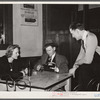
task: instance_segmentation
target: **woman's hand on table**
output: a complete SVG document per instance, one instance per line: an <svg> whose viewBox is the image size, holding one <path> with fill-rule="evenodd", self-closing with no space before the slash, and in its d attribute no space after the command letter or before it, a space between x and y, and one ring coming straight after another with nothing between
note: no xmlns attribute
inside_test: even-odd
<svg viewBox="0 0 100 100"><path fill-rule="evenodd" d="M26 76L28 73L28 68L26 68L20 72L24 73L23 74L23 76Z"/></svg>

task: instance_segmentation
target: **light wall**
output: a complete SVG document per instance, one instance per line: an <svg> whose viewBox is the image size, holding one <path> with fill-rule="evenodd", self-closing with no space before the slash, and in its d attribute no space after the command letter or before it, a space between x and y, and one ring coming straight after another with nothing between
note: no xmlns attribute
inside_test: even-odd
<svg viewBox="0 0 100 100"><path fill-rule="evenodd" d="M38 13L38 23L37 25L29 26L25 26L21 25L21 13L20 4L14 4L13 7L13 35L14 33L13 38L13 43L15 44L19 44L21 48L21 56L24 57L37 56L41 56L42 54L42 37L43 39L42 35L43 37L42 22L42 6L41 4L37 5Z"/></svg>
<svg viewBox="0 0 100 100"><path fill-rule="evenodd" d="M43 26L42 21L42 6L41 4L37 5L38 13L38 25L34 26L22 26L21 23L21 13L20 4L13 4L13 44L18 44L21 48L21 55L22 57L41 56L42 54L42 41L43 43L42 38L44 37L42 37L43 35L42 24ZM5 54L5 50L0 50L0 57Z"/></svg>

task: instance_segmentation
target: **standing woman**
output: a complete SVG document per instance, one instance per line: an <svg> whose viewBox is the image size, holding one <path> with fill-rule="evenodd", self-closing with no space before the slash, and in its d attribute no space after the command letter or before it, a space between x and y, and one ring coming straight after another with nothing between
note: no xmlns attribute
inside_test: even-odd
<svg viewBox="0 0 100 100"><path fill-rule="evenodd" d="M19 55L20 49L21 48L17 45L12 45L8 46L8 48L6 50L6 51L5 55L0 58L0 77L1 79L5 79L9 76L13 79L17 79L22 76L25 76L25 73L27 73L27 69L23 70L20 70L22 69L17 67L19 66L14 65L14 60L18 61L17 60Z"/></svg>
<svg viewBox="0 0 100 100"><path fill-rule="evenodd" d="M99 56L100 52L100 47L98 47L98 42L97 38L95 34L90 32L90 31L85 30L82 24L78 23L74 23L70 25L69 29L72 36L74 38L77 40L81 40L81 48L78 56L73 66L74 67L70 69L69 72L71 74L75 77L76 77L75 75L76 73L74 72L78 72L78 83L79 87L78 90L83 91L89 91L87 87L87 86L91 79L95 78L96 79L100 79L99 76L100 78L100 54Z"/></svg>

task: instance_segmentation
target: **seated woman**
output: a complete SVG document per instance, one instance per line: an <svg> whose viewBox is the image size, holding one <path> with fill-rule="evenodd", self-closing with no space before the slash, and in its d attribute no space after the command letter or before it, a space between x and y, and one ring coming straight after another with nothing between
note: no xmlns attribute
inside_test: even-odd
<svg viewBox="0 0 100 100"><path fill-rule="evenodd" d="M0 78L2 79L6 79L4 80L8 79L12 79L15 80L21 78L19 77L26 76L24 75L28 72L27 68L24 70L23 70L16 65L14 64L14 60L16 60L16 62L18 63L15 64L20 63L18 62L17 61L19 60L17 60L19 55L20 47L17 45L12 45L8 46L8 48L6 50L6 51L5 55L0 58Z"/></svg>

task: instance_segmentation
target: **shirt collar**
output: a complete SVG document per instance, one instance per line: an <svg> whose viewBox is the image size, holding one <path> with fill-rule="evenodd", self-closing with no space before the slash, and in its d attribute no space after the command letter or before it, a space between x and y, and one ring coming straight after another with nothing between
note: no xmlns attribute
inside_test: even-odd
<svg viewBox="0 0 100 100"><path fill-rule="evenodd" d="M88 33L88 31L84 31L82 38L83 41L85 41Z"/></svg>
<svg viewBox="0 0 100 100"><path fill-rule="evenodd" d="M54 58L56 54L57 53L54 53L51 58L51 63Z"/></svg>

